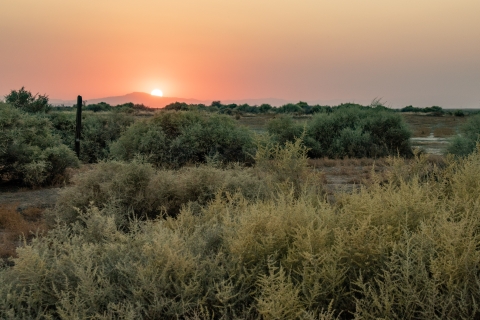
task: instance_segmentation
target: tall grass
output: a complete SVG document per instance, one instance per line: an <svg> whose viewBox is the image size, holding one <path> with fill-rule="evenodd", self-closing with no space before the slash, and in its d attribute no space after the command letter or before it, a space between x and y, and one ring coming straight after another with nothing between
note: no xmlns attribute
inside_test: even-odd
<svg viewBox="0 0 480 320"><path fill-rule="evenodd" d="M77 217L68 223L61 219L49 234L19 249L13 266L0 270L0 313L3 318L105 318L268 319L331 319L336 318L381 319L470 319L479 317L480 284L480 154L478 150L466 159L455 161L451 157L441 169L419 157L410 162L406 170L401 170L404 159L396 159L388 181L382 180L356 193L339 195L336 204L328 204L322 197L279 187L274 196L248 198L241 189L236 193L217 192L202 206L185 205L176 216L143 220L134 217L118 222L115 209L93 201L77 211ZM129 170L141 172L141 164L128 170L115 163L116 169L105 173L124 172L88 192L109 195L116 188L101 189L115 181L126 181ZM118 200L148 202L135 193ZM163 182L152 193L171 188ZM158 203L169 203L167 198Z"/></svg>

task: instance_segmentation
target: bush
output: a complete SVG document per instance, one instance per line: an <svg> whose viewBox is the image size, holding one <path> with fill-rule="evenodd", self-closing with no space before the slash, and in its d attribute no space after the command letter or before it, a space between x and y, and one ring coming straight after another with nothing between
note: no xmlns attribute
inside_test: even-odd
<svg viewBox="0 0 480 320"><path fill-rule="evenodd" d="M56 206L50 215L50 222L59 221L69 224L73 223L79 219L81 212L85 212L93 205L115 217L116 226L127 227L129 219L134 219L156 218L164 214L171 216L176 216L182 207L189 204L199 208L215 198L219 192L230 193L240 192L248 199L264 198L267 194L266 189L266 184L257 177L251 169L223 170L207 166L184 168L178 171L168 170L155 171L151 164L143 163L137 159L131 163L117 162L101 162L94 170L75 176L74 181L75 186L66 190L61 194Z"/></svg>
<svg viewBox="0 0 480 320"><path fill-rule="evenodd" d="M465 124L460 128L461 134L454 137L450 142L447 148L447 152L453 154L457 156L465 156L473 152L474 152L476 144L480 139L480 115L475 115L469 117Z"/></svg>
<svg viewBox="0 0 480 320"><path fill-rule="evenodd" d="M48 119L40 115L27 114L7 104L0 104L1 111L0 116L0 139L1 143L0 158L0 174L3 179L13 180L18 179L27 185L32 186L36 186L51 183L61 178L66 168L78 165L78 161L74 153L61 143L60 137L51 134L51 124Z"/></svg>
<svg viewBox="0 0 480 320"><path fill-rule="evenodd" d="M140 155L156 166L169 166L178 167L190 163L206 162L208 157L216 157L219 162L249 162L251 158L248 154L252 152L252 143L250 131L242 127L238 127L231 118L219 115L209 115L192 112L174 112L162 112L143 122L139 122L130 127L111 147L111 154L113 158L120 160L132 160L136 155Z"/></svg>
<svg viewBox="0 0 480 320"><path fill-rule="evenodd" d="M411 134L400 116L383 108L373 108L346 105L338 107L329 113L316 113L306 127L304 141L309 150L308 155L315 158L322 157L338 158L351 157L355 158L368 157L381 157L392 155L412 156L412 152L409 141ZM292 141L301 134L301 127L290 118L280 118L271 121L267 126L268 132L274 136L278 142Z"/></svg>
<svg viewBox="0 0 480 320"><path fill-rule="evenodd" d="M267 129L268 133L272 135L277 143L283 144L288 141L293 141L301 136L303 131L303 127L299 124L295 122L291 116L282 115L277 118L269 121L267 124Z"/></svg>
<svg viewBox="0 0 480 320"><path fill-rule="evenodd" d="M288 142L283 148L277 144L273 144L267 136L257 141L258 150L255 156L256 168L245 168L237 165L229 169L218 168L215 159L210 159L208 164L195 167L184 167L178 170L160 169L156 171L152 165L137 157L131 162L112 161L99 163L95 169L78 175L73 178L74 186L62 192L54 210L50 214L50 222L59 221L69 224L78 221L81 212L86 212L92 205L115 217L116 226L125 228L129 219L153 219L163 215L177 216L183 206L192 206L196 212L218 196L224 198L239 192L245 199L251 200L273 198L279 190L292 191L297 196L301 193L316 197L321 195L323 178L320 174L311 173L307 167L306 149L299 138L293 143Z"/></svg>
<svg viewBox="0 0 480 320"><path fill-rule="evenodd" d="M48 102L49 101L48 96L44 95L33 95L23 87L17 91L13 89L5 98L5 102L10 104L15 107L23 111L31 113L44 112L50 111L51 107Z"/></svg>
<svg viewBox="0 0 480 320"><path fill-rule="evenodd" d="M80 151L80 160L86 163L94 163L108 158L110 151L110 147L111 143L117 140L120 136L134 121L133 117L124 113L115 112L100 114L88 112L82 113L82 127ZM60 136L64 144L74 150L75 146L76 114L72 112L52 112L49 117L53 125L54 132Z"/></svg>

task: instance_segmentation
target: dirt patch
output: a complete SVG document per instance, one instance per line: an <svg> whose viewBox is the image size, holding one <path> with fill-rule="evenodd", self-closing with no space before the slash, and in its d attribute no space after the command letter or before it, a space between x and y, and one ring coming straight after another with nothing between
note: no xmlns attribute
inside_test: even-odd
<svg viewBox="0 0 480 320"><path fill-rule="evenodd" d="M17 209L18 204L0 204L0 258L3 259L16 256L16 248L23 245L24 241L29 242L35 237L47 230L43 215L45 209L35 208L31 207L20 212Z"/></svg>
<svg viewBox="0 0 480 320"><path fill-rule="evenodd" d="M7 257L16 257L16 248L22 246L24 241L30 242L35 236L47 230L47 227L44 221L44 213L45 209L53 207L58 199L59 191L63 188L47 188L49 189L27 190L13 191L0 193L0 259L6 261Z"/></svg>
<svg viewBox="0 0 480 320"><path fill-rule="evenodd" d="M14 192L6 192L0 193L0 204L16 204L17 206L16 211L23 211L29 208L41 208L41 209L53 207L57 200L59 193L63 188L49 188L47 189L29 190L25 190Z"/></svg>

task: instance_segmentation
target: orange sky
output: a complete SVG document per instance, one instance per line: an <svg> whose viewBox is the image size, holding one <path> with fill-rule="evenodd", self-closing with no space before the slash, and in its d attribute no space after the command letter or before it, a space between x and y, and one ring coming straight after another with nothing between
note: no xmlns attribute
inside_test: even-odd
<svg viewBox="0 0 480 320"><path fill-rule="evenodd" d="M48 94L51 98L74 99L79 93L87 99L126 94L134 91L149 92L156 87L162 89L165 96L204 99L280 98L306 101L336 99L366 103L379 96L391 107L439 105L445 107L480 107L480 0L365 0L361 1L347 0L177 0L173 1L135 0L101 0L97 1L63 0L2 0L0 7L0 95L25 85L27 90Z"/></svg>

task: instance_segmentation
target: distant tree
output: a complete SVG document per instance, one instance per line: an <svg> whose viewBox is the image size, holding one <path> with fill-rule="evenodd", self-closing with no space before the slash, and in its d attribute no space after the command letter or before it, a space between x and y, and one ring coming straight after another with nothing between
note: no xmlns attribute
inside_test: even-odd
<svg viewBox="0 0 480 320"><path fill-rule="evenodd" d="M188 104L187 104L183 102L175 102L170 104L165 107L165 110L174 110L178 111L183 110L188 110Z"/></svg>
<svg viewBox="0 0 480 320"><path fill-rule="evenodd" d="M276 110L277 113L300 113L303 111L301 107L299 105L290 103L280 107L277 109Z"/></svg>
<svg viewBox="0 0 480 320"><path fill-rule="evenodd" d="M265 113L271 110L272 108L273 107L269 104L263 104L259 107L259 111L262 113Z"/></svg>
<svg viewBox="0 0 480 320"><path fill-rule="evenodd" d="M30 92L26 90L23 87L17 91L15 90L11 90L10 94L5 96L5 102L6 102L17 108L30 113L44 112L48 112L51 107L48 102L49 102L48 95L40 95L38 94L34 95Z"/></svg>
<svg viewBox="0 0 480 320"><path fill-rule="evenodd" d="M109 111L112 109L111 105L105 102L100 102L96 104L91 104L83 107L83 110L97 112L105 111Z"/></svg>
<svg viewBox="0 0 480 320"><path fill-rule="evenodd" d="M403 112L418 112L416 111L420 108L416 108L411 105L407 106L401 109L400 111Z"/></svg>

